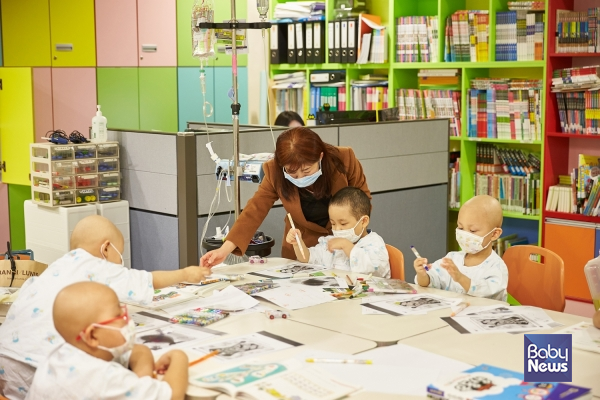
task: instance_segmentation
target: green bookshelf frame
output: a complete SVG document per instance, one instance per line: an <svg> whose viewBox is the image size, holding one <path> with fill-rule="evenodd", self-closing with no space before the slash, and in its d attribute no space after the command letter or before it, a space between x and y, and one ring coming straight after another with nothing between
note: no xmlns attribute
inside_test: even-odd
<svg viewBox="0 0 600 400"><path fill-rule="evenodd" d="M467 96L470 80L476 77L496 77L542 79L544 88L546 88L548 44L548 2L546 2L544 36L544 60L536 61L495 61L496 25L496 12L508 10L507 0L367 0L367 6L370 14L379 15L388 31L388 64L344 64L336 63L310 64L279 64L270 66L270 75L291 71L305 71L308 79L311 72L318 70L346 70L346 91L348 104L351 96L350 81L362 74L371 73L387 73L389 77L388 102L390 107L395 107L395 90L399 88L418 88L417 72L421 69L459 69L461 74L461 135L457 137L450 137L450 151L461 151L461 181L460 196L462 204L472 197L474 188L473 176L475 172L476 143L480 142L497 144L518 148L537 153L541 159L541 169L544 170L544 136L535 141L475 138L467 138ZM489 42L489 62L445 62L429 63L425 62L405 63L395 62L396 18L403 16L439 16L438 47L438 59L443 61L445 23L446 17L458 10L465 9L488 10L490 19ZM538 242L541 243L542 233L542 215L532 216L509 212L504 212L504 217L527 220L538 221ZM326 4L326 21L335 20L334 8L335 0L324 0ZM304 119L308 116L309 88L308 83L304 89ZM545 133L546 93L541 96L542 106L542 133ZM449 221L456 220L457 209L449 209ZM271 3L271 16L276 4L288 2L284 0L276 0ZM545 204L543 190L540 190L540 208ZM324 43L328 44L328 30L326 26ZM453 239L453 225L449 223L452 233L449 237ZM542 180L541 188L545 187Z"/></svg>

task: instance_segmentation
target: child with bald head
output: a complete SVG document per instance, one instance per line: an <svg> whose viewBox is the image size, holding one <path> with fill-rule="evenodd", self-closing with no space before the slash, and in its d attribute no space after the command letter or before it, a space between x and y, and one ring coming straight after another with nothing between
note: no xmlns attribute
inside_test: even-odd
<svg viewBox="0 0 600 400"><path fill-rule="evenodd" d="M80 221L75 227L71 237L71 251L53 263L38 277L32 277L23 284L19 296L10 309L5 321L0 327L0 367L5 372L0 375L0 393L11 399L23 399L31 383L35 369L55 347L63 342L62 337L55 331L52 319L52 306L59 291L68 285L78 282L96 282L107 286L114 290L120 300L144 305L152 301L154 290L182 282L200 282L211 270L204 267L189 267L172 271L149 271L128 269L123 266L122 256L124 245L124 239L117 227L106 218L99 216L90 216Z"/></svg>
<svg viewBox="0 0 600 400"><path fill-rule="evenodd" d="M114 291L105 285L93 282L79 282L66 287L57 294L52 311L55 328L65 341L51 352L36 371L27 399L68 399L72 398L91 399L123 398L148 400L155 399L184 399L188 383L188 358L181 350L173 350L163 355L155 365L153 357L149 349L142 345L134 345L135 334L133 321L129 317L126 306L121 306L118 298ZM160 381L152 378L153 371L164 373L164 379ZM130 352L129 358L124 356Z"/></svg>
<svg viewBox="0 0 600 400"><path fill-rule="evenodd" d="M417 274L414 281L421 286L447 290L479 297L483 297L506 301L508 280L508 270L505 263L492 248L491 243L500 237L503 216L501 205L494 197L484 195L474 197L465 203L459 210L456 233L456 239L462 251L448 253L443 259L439 260L428 266L426 258L417 258L413 264Z"/></svg>

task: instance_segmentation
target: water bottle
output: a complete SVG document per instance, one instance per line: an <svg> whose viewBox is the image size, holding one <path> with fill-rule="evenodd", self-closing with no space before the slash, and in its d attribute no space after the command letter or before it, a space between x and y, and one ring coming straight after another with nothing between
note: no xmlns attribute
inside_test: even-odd
<svg viewBox="0 0 600 400"><path fill-rule="evenodd" d="M589 288L592 298L595 310L597 311L600 310L600 256L596 258L589 261L584 268L584 271Z"/></svg>

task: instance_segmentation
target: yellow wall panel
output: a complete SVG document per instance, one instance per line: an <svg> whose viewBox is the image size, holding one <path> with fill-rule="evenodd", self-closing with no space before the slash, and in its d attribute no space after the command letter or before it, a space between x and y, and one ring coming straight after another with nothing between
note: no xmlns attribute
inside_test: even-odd
<svg viewBox="0 0 600 400"><path fill-rule="evenodd" d="M50 0L50 17L52 65L56 67L79 66L96 66L95 32L94 0ZM56 44L73 44L73 51L57 51Z"/></svg>
<svg viewBox="0 0 600 400"><path fill-rule="evenodd" d="M50 44L49 5L48 0L2 0L0 4L2 16L2 38L3 44L4 66L14 67L25 66L51 66Z"/></svg>
<svg viewBox="0 0 600 400"><path fill-rule="evenodd" d="M0 68L0 79L2 83L2 90L0 90L0 149L2 161L6 162L6 172L2 172L2 181L6 183L24 185L30 185L29 176L29 144L34 141L34 131L32 73L32 68L5 68Z"/></svg>

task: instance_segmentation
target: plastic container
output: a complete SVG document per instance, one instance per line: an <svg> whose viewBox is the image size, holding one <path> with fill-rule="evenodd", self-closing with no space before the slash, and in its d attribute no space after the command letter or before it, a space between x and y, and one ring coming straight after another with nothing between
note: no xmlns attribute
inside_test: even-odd
<svg viewBox="0 0 600 400"><path fill-rule="evenodd" d="M45 178L41 177L33 176L33 186L47 189L50 189L50 182L49 178Z"/></svg>
<svg viewBox="0 0 600 400"><path fill-rule="evenodd" d="M100 158L105 157L114 158L119 157L119 147L118 143L111 143L107 144L98 144L97 147L97 157Z"/></svg>
<svg viewBox="0 0 600 400"><path fill-rule="evenodd" d="M33 147L32 145L31 150L31 156L35 158L43 158L48 159L49 157L49 148L47 147Z"/></svg>
<svg viewBox="0 0 600 400"><path fill-rule="evenodd" d="M76 170L76 163L74 162L53 162L52 165L52 175L55 176L61 176L74 175Z"/></svg>
<svg viewBox="0 0 600 400"><path fill-rule="evenodd" d="M98 191L99 197L99 201L102 202L119 201L120 199L120 188L118 187L111 187L107 188L100 188Z"/></svg>
<svg viewBox="0 0 600 400"><path fill-rule="evenodd" d="M52 205L54 206L71 205L75 204L75 199L73 191L54 191L49 193L39 190L34 189L32 195L34 202L50 206Z"/></svg>
<svg viewBox="0 0 600 400"><path fill-rule="evenodd" d="M77 188L90 188L97 187L98 185L98 175L94 174L89 174L91 175L77 175L76 178L76 184Z"/></svg>
<svg viewBox="0 0 600 400"><path fill-rule="evenodd" d="M95 145L79 145L74 148L74 151L75 159L77 159L96 158L96 152L97 150Z"/></svg>
<svg viewBox="0 0 600 400"><path fill-rule="evenodd" d="M50 169L50 164L45 162L32 162L31 172L37 173L48 174Z"/></svg>
<svg viewBox="0 0 600 400"><path fill-rule="evenodd" d="M584 271L595 309L596 311L600 310L600 256L596 258L589 261L584 268Z"/></svg>
<svg viewBox="0 0 600 400"><path fill-rule="evenodd" d="M93 174L97 173L97 160L93 159L91 160L80 160L76 162L75 173L78 174Z"/></svg>
<svg viewBox="0 0 600 400"><path fill-rule="evenodd" d="M92 203L97 201L98 197L97 190L95 189L81 189L76 191L76 203L79 204Z"/></svg>
<svg viewBox="0 0 600 400"><path fill-rule="evenodd" d="M73 176L57 176L52 178L52 190L62 190L75 189L75 180Z"/></svg>
<svg viewBox="0 0 600 400"><path fill-rule="evenodd" d="M99 159L98 162L98 172L102 173L107 172L111 172L118 171L119 167L119 160L116 158L111 158L109 159Z"/></svg>
<svg viewBox="0 0 600 400"><path fill-rule="evenodd" d="M120 183L120 174L118 173L108 173L106 174L100 174L99 179L99 186L102 187L118 187Z"/></svg>
<svg viewBox="0 0 600 400"><path fill-rule="evenodd" d="M64 160L73 160L74 158L74 152L73 147L69 146L58 146L54 147L54 146L50 148L51 158L53 161Z"/></svg>

